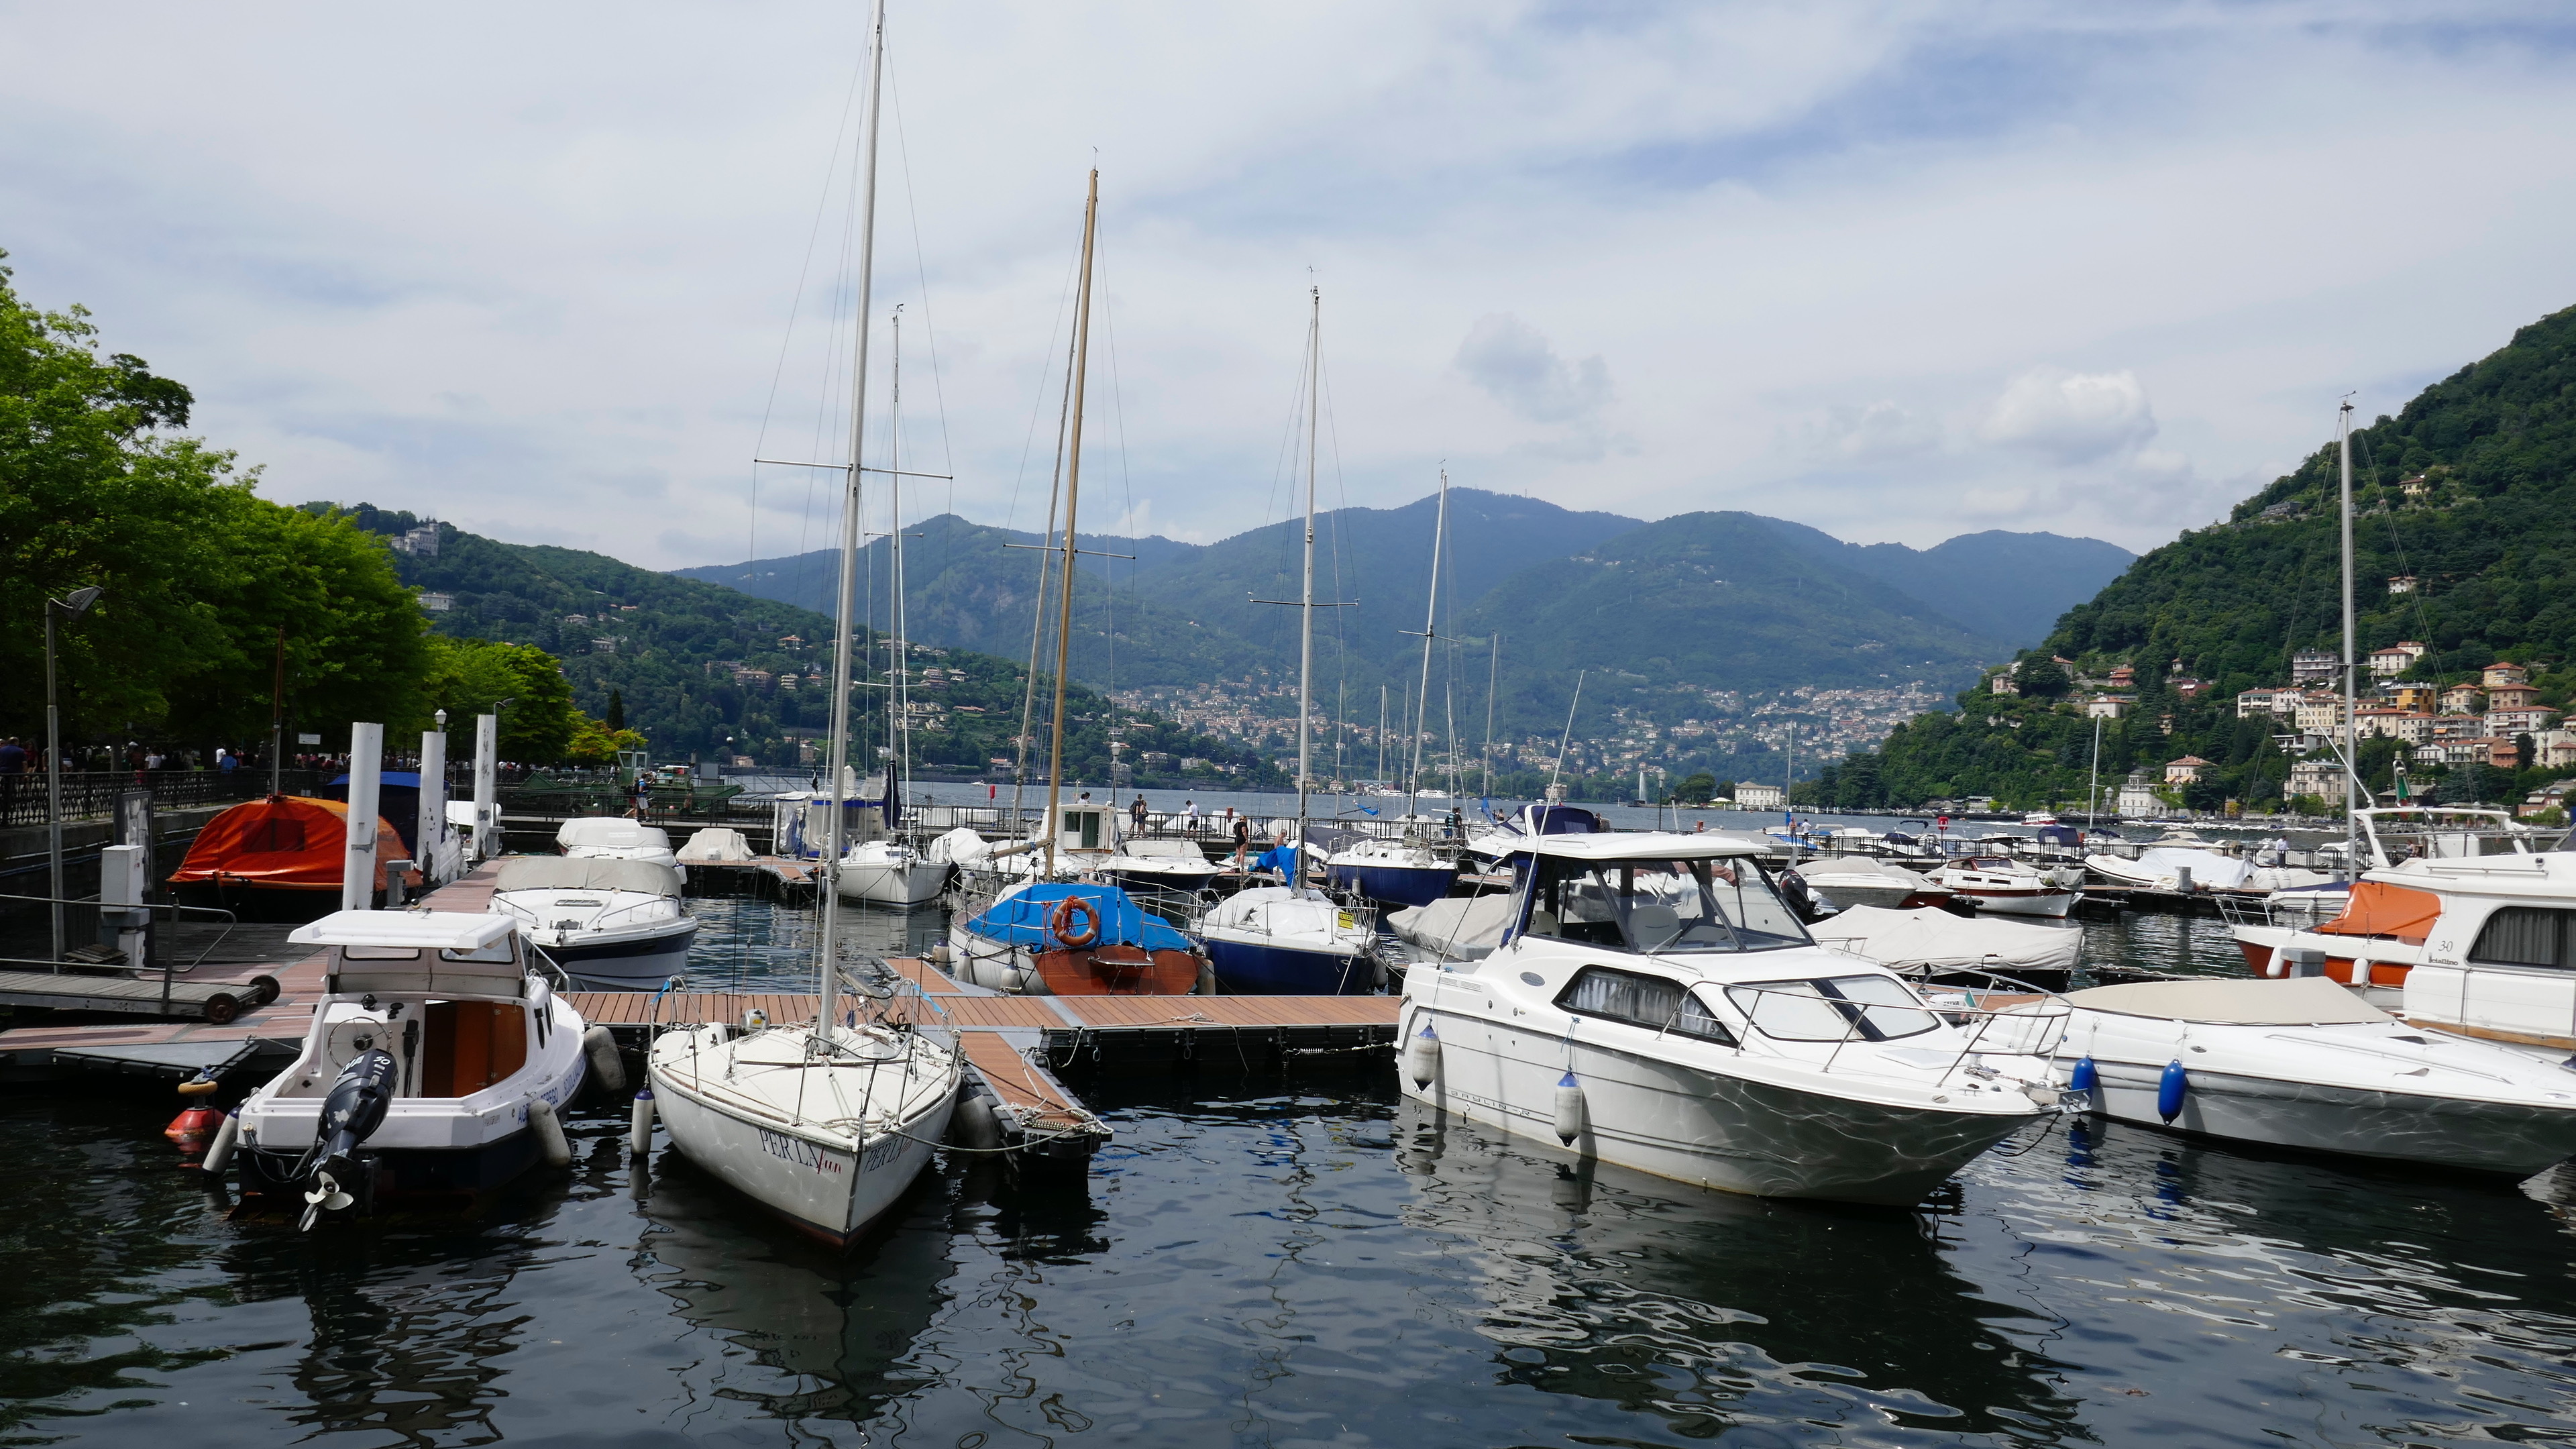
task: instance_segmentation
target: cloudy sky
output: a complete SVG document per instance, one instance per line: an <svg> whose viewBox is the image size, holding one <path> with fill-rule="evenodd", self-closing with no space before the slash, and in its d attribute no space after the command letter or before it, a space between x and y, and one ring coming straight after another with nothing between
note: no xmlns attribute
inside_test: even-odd
<svg viewBox="0 0 2576 1449"><path fill-rule="evenodd" d="M1085 520L1208 541L1277 516L1311 280L1324 291L1326 503L1396 504L1453 481L1645 517L1737 507L1916 546L1990 527L2095 535L2141 549L2208 520L2326 438L2341 393L2375 415L2576 298L2576 26L2563 4L1512 4L895 3L875 311L905 307L905 459L957 479L921 502L1027 526L1040 514L1085 168L1100 165L1104 213ZM510 540L594 547L655 567L717 562L821 543L812 476L751 459L838 457L848 334L849 171L866 19L858 3L625 3L435 7L0 3L0 241L29 300L92 308L106 341L195 388L203 434L263 467L267 494L410 507Z"/></svg>

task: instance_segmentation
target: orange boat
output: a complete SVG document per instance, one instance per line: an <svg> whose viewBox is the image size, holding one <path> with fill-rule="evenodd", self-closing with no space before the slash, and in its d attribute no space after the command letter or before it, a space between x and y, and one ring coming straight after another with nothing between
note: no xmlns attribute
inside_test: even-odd
<svg viewBox="0 0 2576 1449"><path fill-rule="evenodd" d="M241 919L302 922L314 920L340 907L349 807L342 801L276 795L227 809L204 826L168 882L181 904L229 910ZM409 855L395 828L379 816L372 904L382 906L386 891L386 863ZM421 876L413 871L403 877L408 886L419 886Z"/></svg>

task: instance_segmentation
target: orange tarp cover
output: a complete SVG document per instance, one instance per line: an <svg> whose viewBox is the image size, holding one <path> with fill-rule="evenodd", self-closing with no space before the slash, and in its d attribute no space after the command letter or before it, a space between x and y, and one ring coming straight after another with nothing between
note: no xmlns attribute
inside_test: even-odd
<svg viewBox="0 0 2576 1449"><path fill-rule="evenodd" d="M342 877L348 807L344 801L279 796L237 805L221 813L202 828L169 884L211 883L224 880L292 890L340 890ZM374 889L384 890L384 862L408 856L396 830L379 817Z"/></svg>
<svg viewBox="0 0 2576 1449"><path fill-rule="evenodd" d="M2365 880L2355 885L2345 914L2317 928L2322 933L2393 938L2402 942L2421 945L2441 910L2440 898L2432 893Z"/></svg>

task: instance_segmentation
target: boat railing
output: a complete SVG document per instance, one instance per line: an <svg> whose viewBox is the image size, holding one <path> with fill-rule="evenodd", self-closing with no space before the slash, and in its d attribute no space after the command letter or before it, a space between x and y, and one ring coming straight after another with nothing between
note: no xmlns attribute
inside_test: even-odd
<svg viewBox="0 0 2576 1449"><path fill-rule="evenodd" d="M1985 979L1986 987L1961 986L1938 1002L1927 995L1919 1007L1828 998L1797 986L1699 981L1693 988L1711 988L1728 999L1744 1017L1746 1029L1775 1041L1830 1042L1831 1048L1818 1071L1835 1072L1845 1048L1854 1043L1878 1043L1865 1025L1870 1008L1928 1011L1965 1035L1935 1084L1945 1086L1961 1075L1992 1075L1992 1070L1976 1066L1970 1059L1979 1055L2046 1056L2064 1039L2073 1010L2058 994L2002 974L1977 968L1942 968L1945 976L1969 975ZM1745 993L1793 998L1802 1005L1828 1004L1846 1019L1842 1035L1831 1038L1781 1038L1758 1024L1758 1012L1745 1010L1739 997ZM1882 1065L1859 1069L1875 1076L1889 1075Z"/></svg>

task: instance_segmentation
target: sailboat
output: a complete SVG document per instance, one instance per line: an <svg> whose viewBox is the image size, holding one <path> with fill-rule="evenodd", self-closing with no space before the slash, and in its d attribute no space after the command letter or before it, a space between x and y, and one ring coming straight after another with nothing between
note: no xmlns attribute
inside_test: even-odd
<svg viewBox="0 0 2576 1449"><path fill-rule="evenodd" d="M887 793L887 824L892 824L910 768L908 683L910 653L905 630L905 583L900 460L900 307L892 318L891 391L888 461L892 595L890 666L886 690L888 719L893 748ZM836 873L836 888L843 898L883 906L912 907L935 901L946 886L951 867L947 861L931 859L907 840L882 834L849 846Z"/></svg>
<svg viewBox="0 0 2576 1449"><path fill-rule="evenodd" d="M1229 992L1316 995L1370 992L1382 985L1373 950L1377 936L1369 914L1342 908L1306 885L1305 854L1311 771L1313 616L1318 604L1314 601L1316 472L1315 446L1320 402L1320 290L1310 289L1312 312L1309 335L1307 477L1303 567L1298 744L1298 803L1296 836L1280 854L1285 857L1284 885L1245 890L1205 913L1194 932L1207 949L1218 987Z"/></svg>
<svg viewBox="0 0 2576 1449"><path fill-rule="evenodd" d="M1365 839L1325 858L1329 882L1389 908L1421 907L1450 895L1459 870L1454 853L1445 856L1422 840L1419 813L1422 721L1427 717L1429 673L1436 638L1440 570L1444 549L1448 480L1441 470L1420 683L1407 792L1409 799L1403 839Z"/></svg>
<svg viewBox="0 0 2576 1449"><path fill-rule="evenodd" d="M1113 812L1106 805L1062 801L1065 706L1077 540L1080 460L1098 202L1098 171L1088 182L1072 361L1068 371L1068 425L1052 727L1045 816L1039 839L1002 845L989 854L985 873L1004 882L993 894L967 902L950 924L950 969L964 981L993 990L1028 995L1182 995L1206 986L1205 959L1185 936L1109 880L1087 879L1115 849ZM1032 667L1029 697L1033 705L1036 670ZM1008 878L1014 868L1028 872L1022 879Z"/></svg>
<svg viewBox="0 0 2576 1449"><path fill-rule="evenodd" d="M891 971L871 990L845 1016L838 991L841 894L835 886L819 892L818 1007L814 1021L793 1025L703 1023L664 1030L653 1042L646 1058L655 1105L677 1150L699 1167L818 1239L845 1247L904 1194L944 1136L962 1079L962 1056L952 1035L905 1006L918 1000ZM885 4L879 0L874 16L861 229L851 434L844 493L827 793L830 806L821 858L827 875L842 869L845 780L863 476L865 409L879 106L882 98Z"/></svg>

